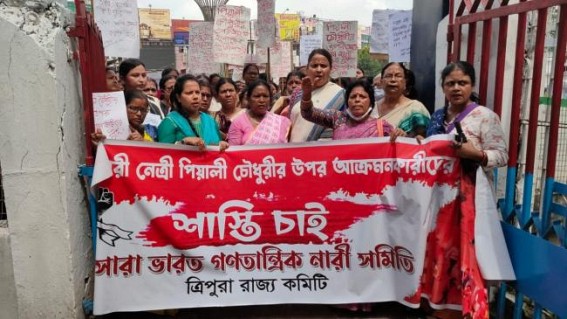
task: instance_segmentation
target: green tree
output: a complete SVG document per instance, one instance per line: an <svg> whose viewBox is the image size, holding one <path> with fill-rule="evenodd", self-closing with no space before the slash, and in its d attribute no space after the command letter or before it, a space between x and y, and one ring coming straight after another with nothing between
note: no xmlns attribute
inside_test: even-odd
<svg viewBox="0 0 567 319"><path fill-rule="evenodd" d="M367 77L373 77L378 74L383 66L383 63L379 60L373 58L369 51L369 47L366 46L359 50L358 51L358 65L364 72Z"/></svg>

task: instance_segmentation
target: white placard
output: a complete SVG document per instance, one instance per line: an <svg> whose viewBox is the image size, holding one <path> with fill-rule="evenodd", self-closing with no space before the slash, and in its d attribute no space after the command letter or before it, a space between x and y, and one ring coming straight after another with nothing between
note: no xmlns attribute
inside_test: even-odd
<svg viewBox="0 0 567 319"><path fill-rule="evenodd" d="M213 36L213 22L195 22L191 24L189 40L189 49L187 57L187 68L190 74L199 74L203 73L207 74L218 73L220 69L220 65L214 62L211 58L213 55L213 43L211 40Z"/></svg>
<svg viewBox="0 0 567 319"><path fill-rule="evenodd" d="M292 68L291 46L291 42L287 41L283 41L281 42L277 42L274 46L270 51L270 75L272 79L277 83L280 77L286 77L289 72L291 72Z"/></svg>
<svg viewBox="0 0 567 319"><path fill-rule="evenodd" d="M300 52L299 65L302 66L307 65L308 61L308 57L311 52L315 49L322 47L322 34L317 34L315 35L306 35L300 37Z"/></svg>
<svg viewBox="0 0 567 319"><path fill-rule="evenodd" d="M214 62L241 65L244 63L247 52L247 46L250 36L249 31L250 9L240 6L219 6L216 14L213 31L213 41L214 53L213 51Z"/></svg>
<svg viewBox="0 0 567 319"><path fill-rule="evenodd" d="M323 30L323 48L327 49L331 54L333 58L333 68L331 76L334 77L353 77L356 75L358 47L357 43L358 35L358 21L334 21L332 22L325 22Z"/></svg>
<svg viewBox="0 0 567 319"><path fill-rule="evenodd" d="M157 128L161 122L162 121L162 117L161 119L160 115L149 113L147 113L143 123L144 125L148 124Z"/></svg>
<svg viewBox="0 0 567 319"><path fill-rule="evenodd" d="M257 29L258 39L255 46L263 48L272 47L275 43L276 24L275 13L275 0L257 0L258 2L257 13L258 11Z"/></svg>
<svg viewBox="0 0 567 319"><path fill-rule="evenodd" d="M381 10L377 9L373 11L372 26L371 30L370 51L372 53L377 53L388 54L388 43L389 21L389 16L392 11L390 10Z"/></svg>
<svg viewBox="0 0 567 319"><path fill-rule="evenodd" d="M93 93L93 108L95 129L100 129L107 139L126 140L130 133L129 124L126 111L126 105L123 91L117 92Z"/></svg>
<svg viewBox="0 0 567 319"><path fill-rule="evenodd" d="M412 11L396 11L389 15L389 60L397 62L410 62L411 37L412 19Z"/></svg>
<svg viewBox="0 0 567 319"><path fill-rule="evenodd" d="M106 56L129 58L139 58L140 52L139 20L138 13L137 2L130 0L93 0L95 22L100 30L103 38L103 43Z"/></svg>

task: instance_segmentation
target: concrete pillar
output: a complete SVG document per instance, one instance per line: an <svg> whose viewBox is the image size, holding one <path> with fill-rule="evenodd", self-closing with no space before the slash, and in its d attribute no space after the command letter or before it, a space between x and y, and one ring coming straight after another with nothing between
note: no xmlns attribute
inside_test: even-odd
<svg viewBox="0 0 567 319"><path fill-rule="evenodd" d="M435 65L431 61L435 61L436 53L436 45L437 25L447 13L448 9L448 0L419 0L413 2L413 7L411 49L411 70L414 71L416 78L416 88L419 94L418 98L428 109L432 113L437 106L435 100L435 87L437 86L435 69Z"/></svg>
<svg viewBox="0 0 567 319"><path fill-rule="evenodd" d="M87 206L83 189L77 174L77 166L84 161L82 117L80 102L81 87L77 70L77 63L69 58L73 46L63 29L69 20L61 4L65 1L12 1L1 2L0 8L0 63L0 158L8 219L9 246L13 263L13 279L17 301L17 318L83 318L82 300L87 294L86 283L92 266L92 254L90 247Z"/></svg>

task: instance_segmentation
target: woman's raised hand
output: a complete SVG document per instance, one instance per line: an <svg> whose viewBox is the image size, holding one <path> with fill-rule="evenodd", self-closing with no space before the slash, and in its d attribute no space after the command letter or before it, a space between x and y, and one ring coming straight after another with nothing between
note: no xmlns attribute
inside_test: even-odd
<svg viewBox="0 0 567 319"><path fill-rule="evenodd" d="M310 77L307 76L302 79L302 89L303 93L302 100L305 101L309 101L311 100L312 88L313 86L312 81Z"/></svg>

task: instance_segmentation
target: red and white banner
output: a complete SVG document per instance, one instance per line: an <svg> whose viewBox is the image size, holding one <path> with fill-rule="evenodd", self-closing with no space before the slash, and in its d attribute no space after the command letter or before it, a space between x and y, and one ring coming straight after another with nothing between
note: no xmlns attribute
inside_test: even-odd
<svg viewBox="0 0 567 319"><path fill-rule="evenodd" d="M386 138L250 147L232 147L222 154L212 148L205 152L199 152L187 146L150 143L109 141L99 146L93 180L103 195L100 200L111 206L101 214L98 224L94 310L97 315L118 311L133 311L158 309L291 303L319 303L332 304L360 302L398 301L406 304L418 290L424 262L426 240L440 210L456 207L460 166L445 135L418 144L408 138L393 144Z"/></svg>

